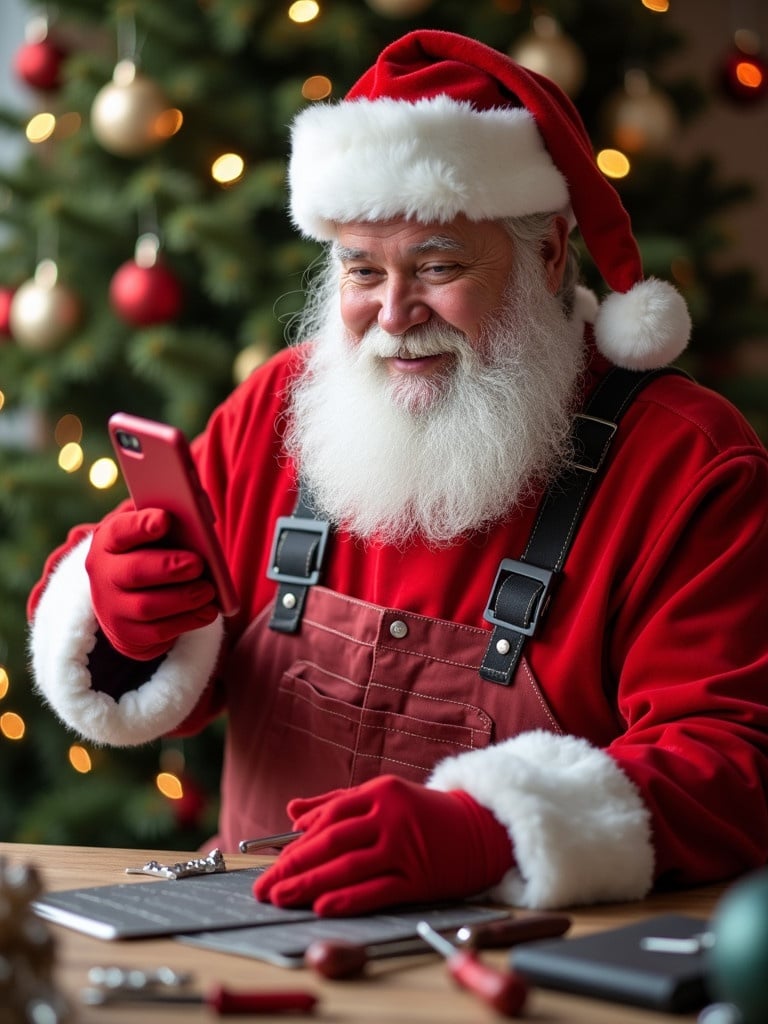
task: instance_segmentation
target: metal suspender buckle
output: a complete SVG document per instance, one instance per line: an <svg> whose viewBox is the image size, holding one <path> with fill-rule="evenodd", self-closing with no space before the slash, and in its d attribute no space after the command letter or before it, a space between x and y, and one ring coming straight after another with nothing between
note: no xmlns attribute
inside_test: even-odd
<svg viewBox="0 0 768 1024"><path fill-rule="evenodd" d="M330 527L328 522L313 519L284 516L277 519L267 573L267 577L282 583L311 586L319 581L324 556L330 531Z"/></svg>
<svg viewBox="0 0 768 1024"><path fill-rule="evenodd" d="M549 602L550 590L555 573L523 561L503 559L499 566L483 617L494 625L505 627L528 636L533 635Z"/></svg>

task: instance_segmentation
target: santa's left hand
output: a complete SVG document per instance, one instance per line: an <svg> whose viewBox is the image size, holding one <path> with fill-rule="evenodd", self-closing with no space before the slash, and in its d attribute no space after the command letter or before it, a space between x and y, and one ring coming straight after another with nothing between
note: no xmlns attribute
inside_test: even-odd
<svg viewBox="0 0 768 1024"><path fill-rule="evenodd" d="M254 884L255 898L284 907L310 906L320 916L345 916L361 914L388 905L469 897L496 884L515 861L509 834L492 813L463 791L440 792L387 774L350 789L333 791L314 798L292 800L287 809L295 830L303 833Z"/></svg>

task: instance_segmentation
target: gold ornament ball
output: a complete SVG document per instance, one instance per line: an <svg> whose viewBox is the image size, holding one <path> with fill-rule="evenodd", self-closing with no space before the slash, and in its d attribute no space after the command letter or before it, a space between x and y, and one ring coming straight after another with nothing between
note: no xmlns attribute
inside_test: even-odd
<svg viewBox="0 0 768 1024"><path fill-rule="evenodd" d="M80 300L74 292L58 283L55 265L48 261L43 261L38 267L34 277L24 283L16 290L10 307L9 322L12 336L21 347L37 351L46 351L56 348L68 338L79 324L82 311Z"/></svg>
<svg viewBox="0 0 768 1024"><path fill-rule="evenodd" d="M142 155L166 140L169 134L164 128L164 118L169 108L169 102L163 91L154 81L138 72L132 62L122 61L116 66L112 80L97 93L91 108L91 126L96 139L104 149L117 155L130 157Z"/></svg>
<svg viewBox="0 0 768 1024"><path fill-rule="evenodd" d="M433 0L366 0L367 4L375 13L392 18L405 18L420 14L432 4Z"/></svg>
<svg viewBox="0 0 768 1024"><path fill-rule="evenodd" d="M677 112L671 100L662 92L651 85L643 71L629 72L625 80L625 88L607 101L602 116L605 130L617 148L628 154L653 153L663 150L674 139L679 127Z"/></svg>
<svg viewBox="0 0 768 1024"><path fill-rule="evenodd" d="M572 97L578 94L583 84L586 71L585 59L579 47L567 36L561 30L559 26L551 17L542 15L534 19L534 30L522 36L509 50L509 55L523 67L543 75L555 82L566 94Z"/></svg>

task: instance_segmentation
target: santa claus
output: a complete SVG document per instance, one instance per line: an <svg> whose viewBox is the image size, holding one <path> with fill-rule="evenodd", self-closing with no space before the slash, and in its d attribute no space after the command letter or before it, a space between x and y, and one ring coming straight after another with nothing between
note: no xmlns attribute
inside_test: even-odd
<svg viewBox="0 0 768 1024"><path fill-rule="evenodd" d="M768 712L762 566L768 565L768 460L754 432L730 404L679 373L659 371L683 352L691 326L685 304L670 284L645 277L628 218L616 192L596 167L580 116L556 85L476 41L439 31L416 31L389 45L343 101L305 108L293 125L289 186L292 218L301 233L325 243L326 259L312 286L295 342L258 370L217 409L192 447L241 600L241 612L223 622L200 556L170 543L168 513L124 504L98 524L78 526L51 559L30 601L32 662L38 687L65 723L94 742L127 745L202 728L223 710L228 720L218 844L225 850L261 833L299 832L256 885L258 898L329 914L355 914L385 905L488 893L511 903L541 907L642 897L655 884L693 884L727 877L763 862L768 850ZM601 304L581 287L570 234L577 229L611 292Z"/></svg>

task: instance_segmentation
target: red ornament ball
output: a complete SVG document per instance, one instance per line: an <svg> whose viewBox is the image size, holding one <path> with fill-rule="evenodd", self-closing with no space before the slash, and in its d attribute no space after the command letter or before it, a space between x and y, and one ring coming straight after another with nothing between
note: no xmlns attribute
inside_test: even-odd
<svg viewBox="0 0 768 1024"><path fill-rule="evenodd" d="M13 64L16 75L30 87L43 91L55 91L61 86L61 72L65 51L47 37L44 40L23 44L15 55Z"/></svg>
<svg viewBox="0 0 768 1024"><path fill-rule="evenodd" d="M12 332L10 326L10 312L12 300L15 293L14 289L4 287L0 287L0 339L12 338Z"/></svg>
<svg viewBox="0 0 768 1024"><path fill-rule="evenodd" d="M169 268L158 262L153 265L144 267L130 259L119 267L111 281L109 293L111 305L117 314L127 322L136 326L148 326L173 320L181 310L182 300L181 284Z"/></svg>
<svg viewBox="0 0 768 1024"><path fill-rule="evenodd" d="M719 81L721 91L726 98L740 106L749 106L762 100L768 92L768 64L759 54L748 54L735 47L725 58L720 68Z"/></svg>

